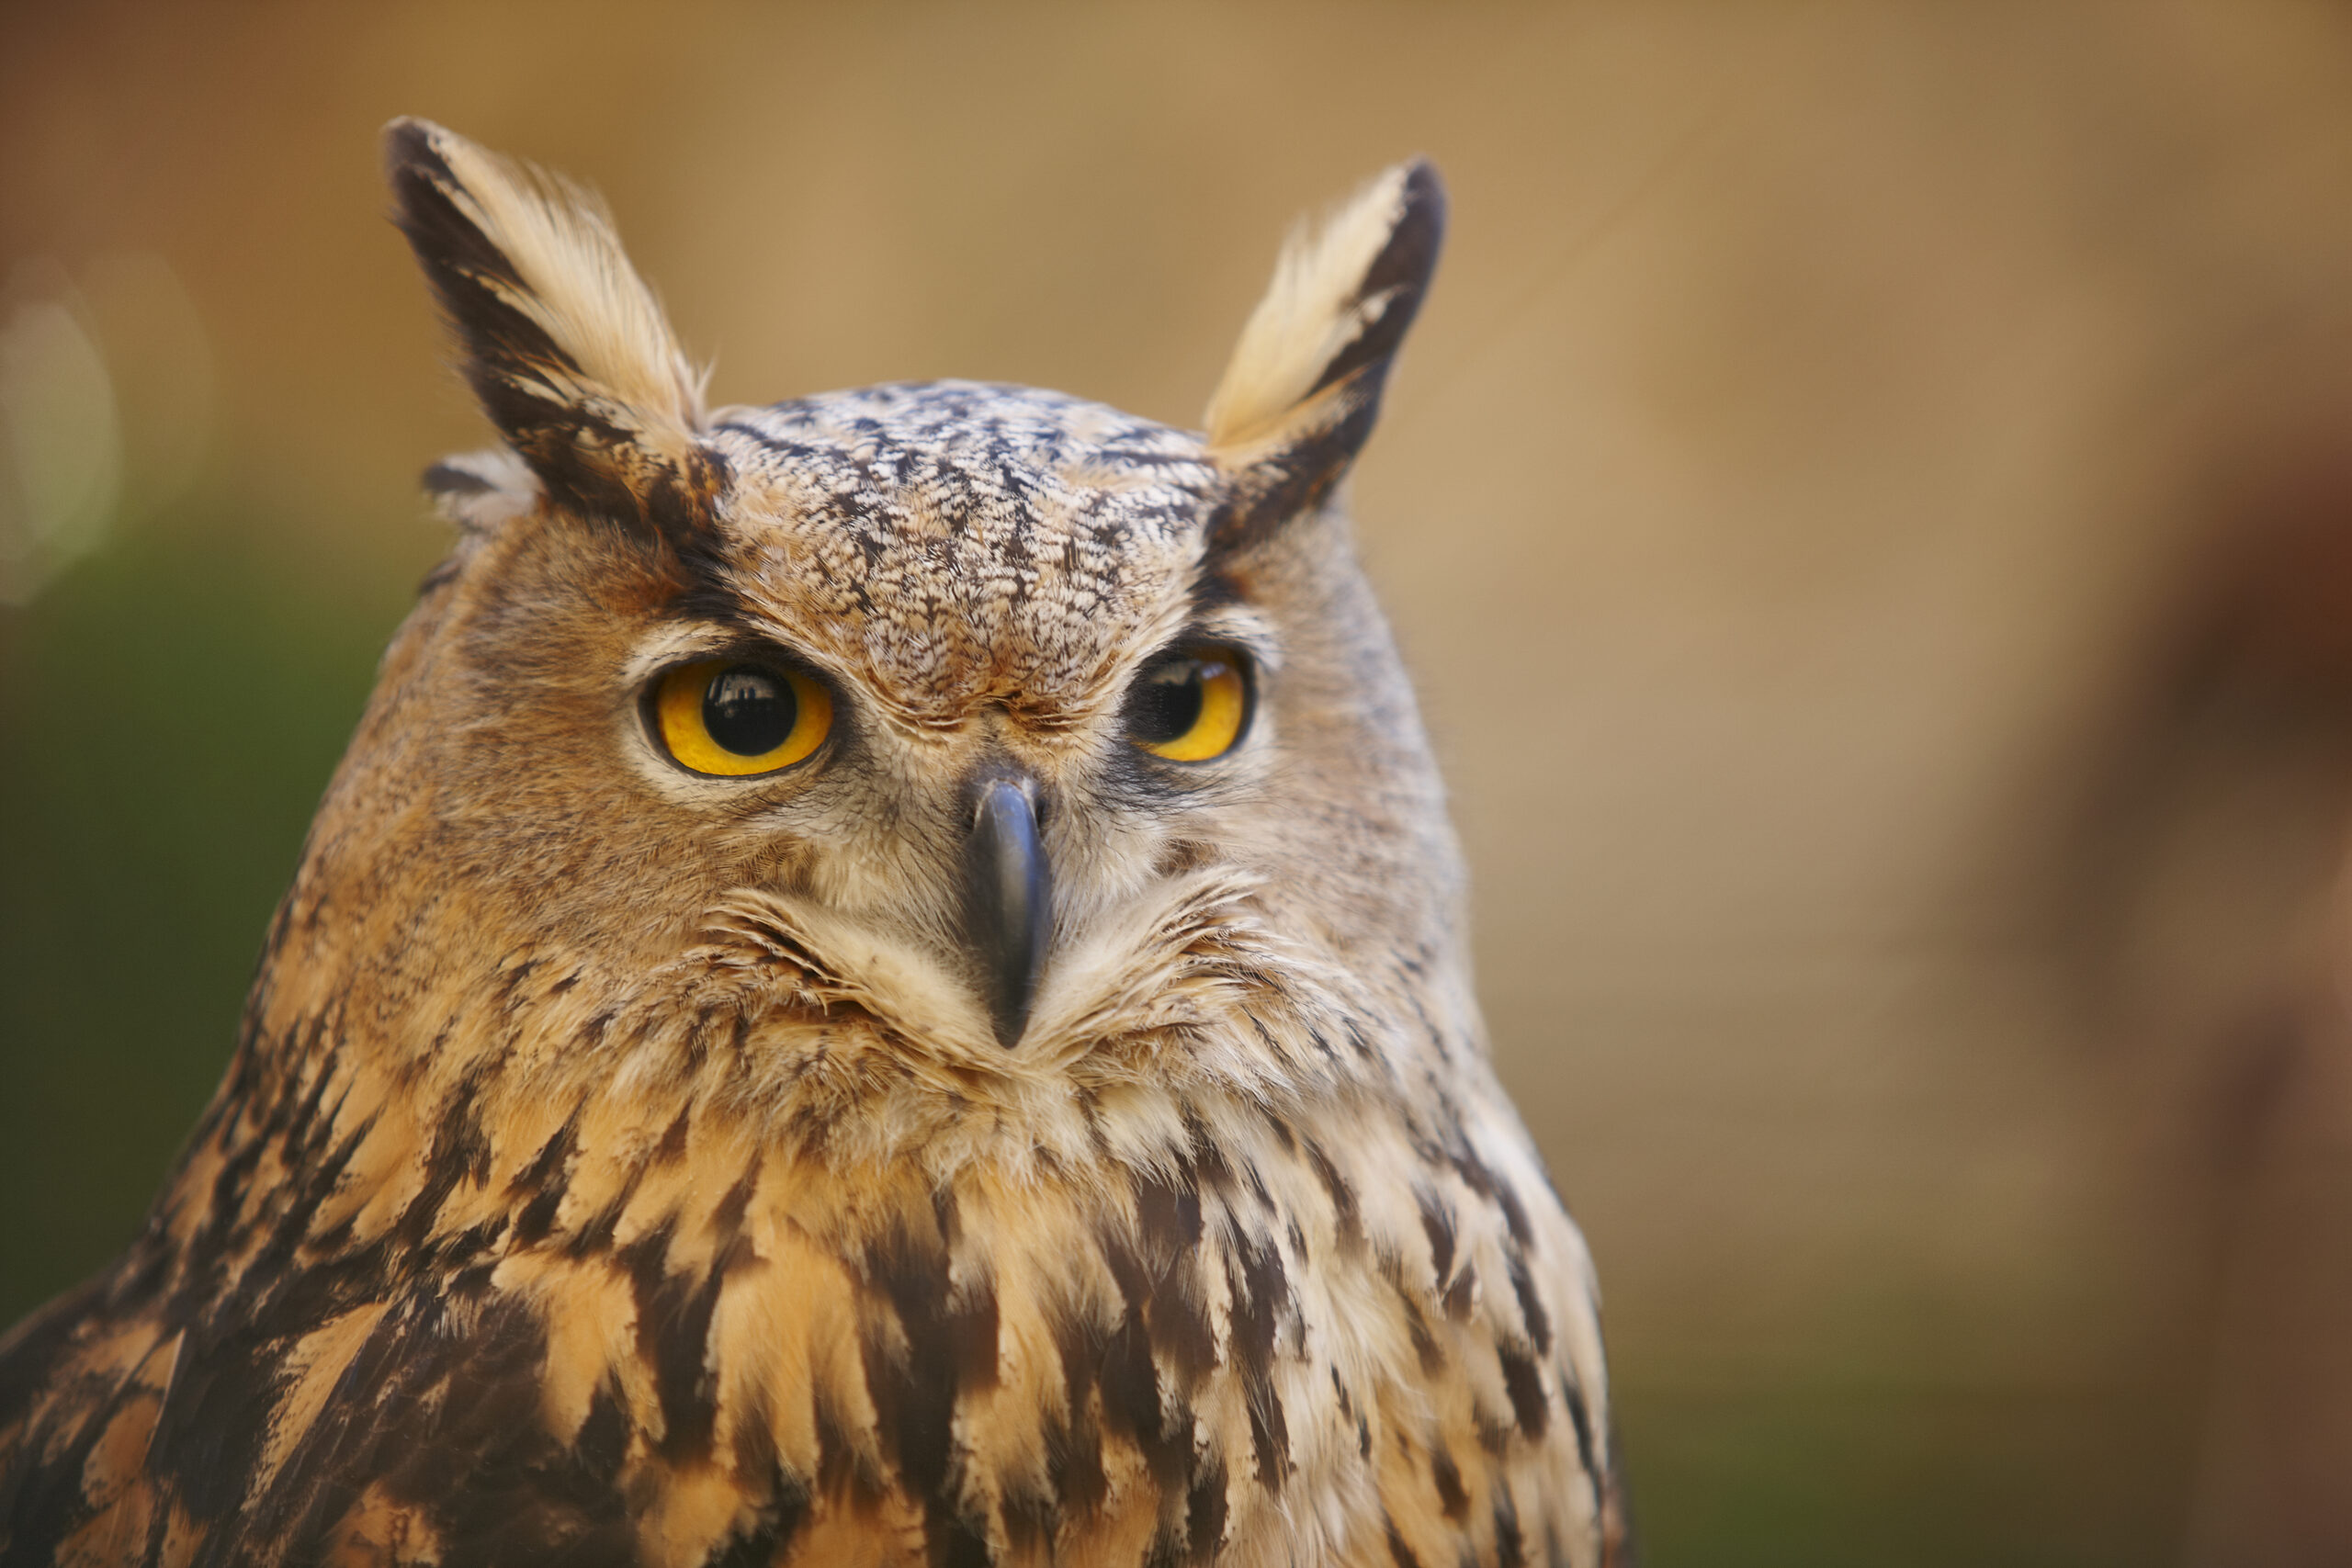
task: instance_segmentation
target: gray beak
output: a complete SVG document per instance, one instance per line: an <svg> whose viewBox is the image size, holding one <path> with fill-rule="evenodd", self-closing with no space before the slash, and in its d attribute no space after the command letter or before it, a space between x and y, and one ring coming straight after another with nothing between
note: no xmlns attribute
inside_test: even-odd
<svg viewBox="0 0 2352 1568"><path fill-rule="evenodd" d="M1051 877L1030 792L1021 781L997 777L980 786L966 853L966 938L978 964L996 1039L1007 1050L1018 1045L1029 1019L1052 928Z"/></svg>

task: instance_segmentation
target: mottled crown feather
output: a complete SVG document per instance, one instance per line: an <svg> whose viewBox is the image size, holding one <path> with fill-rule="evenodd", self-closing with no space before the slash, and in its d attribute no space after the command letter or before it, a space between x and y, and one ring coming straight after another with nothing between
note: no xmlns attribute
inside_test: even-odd
<svg viewBox="0 0 2352 1568"><path fill-rule="evenodd" d="M704 422L700 378L684 356L651 291L632 268L601 201L555 175L496 155L429 121L405 118L392 121L384 135L387 173L397 204L397 218L457 335L469 382L503 438L535 470L551 498L589 513L675 528L696 526L718 481L716 466L696 440Z"/></svg>
<svg viewBox="0 0 2352 1568"><path fill-rule="evenodd" d="M1346 469L1370 432L1393 357L1416 315L1435 267L1444 229L1445 196L1438 173L1426 160L1415 159L1383 171L1317 225L1295 228L1278 259L1272 284L1247 323L1204 415L1209 446L1233 479L1233 492L1218 525L1224 543L1238 543L1317 503Z"/></svg>

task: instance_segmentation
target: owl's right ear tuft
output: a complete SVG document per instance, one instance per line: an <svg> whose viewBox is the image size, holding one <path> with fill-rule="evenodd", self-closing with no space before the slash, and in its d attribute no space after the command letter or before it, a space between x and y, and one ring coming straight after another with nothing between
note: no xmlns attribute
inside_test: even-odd
<svg viewBox="0 0 2352 1568"><path fill-rule="evenodd" d="M724 479L723 464L697 439L703 423L700 381L680 351L656 300L628 262L602 203L552 175L490 152L429 121L401 118L386 128L383 143L397 218L458 339L469 384L511 448L529 467L548 498L573 511L674 536L706 528Z"/></svg>
<svg viewBox="0 0 2352 1568"><path fill-rule="evenodd" d="M1205 415L1209 453L1227 475L1227 497L1211 526L1214 547L1241 547L1317 504L1343 475L1373 429L1387 374L1433 274L1443 234L1446 204L1442 184L1430 163L1418 158L1383 172L1313 231L1302 225L1285 243L1270 288L1247 323Z"/></svg>

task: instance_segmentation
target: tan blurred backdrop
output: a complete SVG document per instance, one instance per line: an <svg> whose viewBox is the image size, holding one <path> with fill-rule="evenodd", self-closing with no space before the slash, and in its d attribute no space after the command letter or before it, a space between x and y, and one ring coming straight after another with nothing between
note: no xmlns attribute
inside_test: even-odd
<svg viewBox="0 0 2352 1568"><path fill-rule="evenodd" d="M1498 1057L1600 1260L1638 1517L1654 1562L2315 1563L2352 1560L2352 1111L2330 911L2352 768L2352 15L2272 6L11 6L0 21L0 1300L12 1317L119 1247L227 1055L246 967L382 641L443 539L414 495L425 462L487 438L453 379L375 173L377 127L414 112L596 183L724 402L928 375L1034 381L1192 423L1290 218L1408 152L1434 155L1454 195L1449 254L1353 491L1365 549L1418 674L1475 869L1480 971Z"/></svg>

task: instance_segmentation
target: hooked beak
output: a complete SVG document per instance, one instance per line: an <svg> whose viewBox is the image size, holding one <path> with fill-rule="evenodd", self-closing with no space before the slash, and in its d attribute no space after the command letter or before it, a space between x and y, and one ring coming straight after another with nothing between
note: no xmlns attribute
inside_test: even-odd
<svg viewBox="0 0 2352 1568"><path fill-rule="evenodd" d="M966 940L978 963L996 1039L1006 1050L1016 1046L1026 1028L1052 929L1051 879L1030 790L1020 781L998 777L979 790L966 852Z"/></svg>

